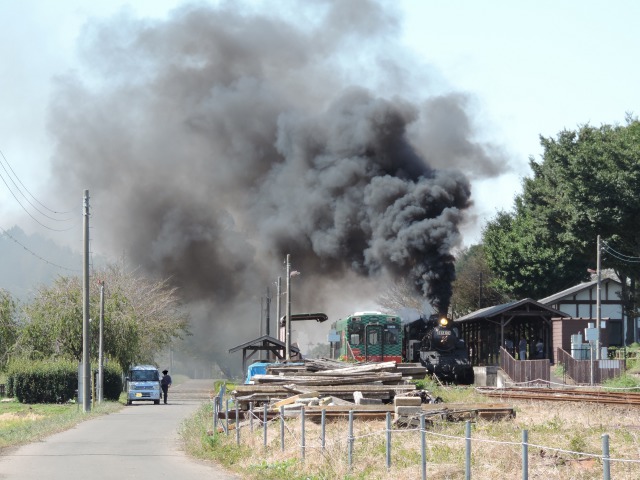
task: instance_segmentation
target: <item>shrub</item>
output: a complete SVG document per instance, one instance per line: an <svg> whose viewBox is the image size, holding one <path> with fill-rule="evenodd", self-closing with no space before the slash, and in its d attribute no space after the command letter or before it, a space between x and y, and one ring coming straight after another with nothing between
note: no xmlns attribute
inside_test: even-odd
<svg viewBox="0 0 640 480"><path fill-rule="evenodd" d="M15 397L22 403L63 403L74 398L77 387L77 365L69 360L29 361L22 360L11 364L8 369L9 394Z"/></svg>
<svg viewBox="0 0 640 480"><path fill-rule="evenodd" d="M59 360L18 360L11 363L7 369L7 395L15 398L22 403L63 403L75 398L78 387L78 364L74 361L57 359ZM118 401L123 388L122 371L115 363L104 367L104 390L103 395L105 400ZM97 368L94 372L97 380Z"/></svg>
<svg viewBox="0 0 640 480"><path fill-rule="evenodd" d="M119 366L114 363L110 363L104 367L103 371L104 379L104 389L103 396L105 400L118 401L123 388L122 371Z"/></svg>

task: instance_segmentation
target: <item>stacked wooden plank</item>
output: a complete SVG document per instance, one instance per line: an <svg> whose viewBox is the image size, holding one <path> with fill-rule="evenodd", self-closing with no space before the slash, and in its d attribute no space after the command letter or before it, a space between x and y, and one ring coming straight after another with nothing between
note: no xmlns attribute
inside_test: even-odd
<svg viewBox="0 0 640 480"><path fill-rule="evenodd" d="M257 417L262 418L264 405L267 404L267 418L275 418L283 408L286 416L298 416L303 408L311 420L318 421L323 412L326 418L345 418L352 412L357 419L384 419L388 413L393 413L396 426L415 428L419 423L420 414L424 413L429 424L438 420L453 421L484 418L498 420L515 416L512 408L499 404L448 405L433 403L437 401L427 391L417 389L407 378L417 374L424 378L420 364L403 364L399 366L394 362L364 363L357 364L325 359L309 359L302 363L290 364L284 363L267 366L266 374L252 376L253 384L237 386L232 395L236 404L245 411L252 407Z"/></svg>
<svg viewBox="0 0 640 480"><path fill-rule="evenodd" d="M311 391L317 392L318 399L329 397L354 402L354 392L360 392L362 397L368 399L377 399L382 403L390 403L396 395L414 391L416 385L409 383L397 367L396 362L385 362L356 364L324 359L312 359L296 365L278 364L267 367L267 374L252 376L253 385L239 385L233 393L235 400L245 411L251 402L257 405L267 402L272 404L289 397L299 394L305 394Z"/></svg>

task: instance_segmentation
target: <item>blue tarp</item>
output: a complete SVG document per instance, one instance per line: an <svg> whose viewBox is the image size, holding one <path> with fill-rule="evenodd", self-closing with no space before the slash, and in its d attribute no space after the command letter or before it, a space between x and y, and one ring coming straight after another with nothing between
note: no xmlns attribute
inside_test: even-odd
<svg viewBox="0 0 640 480"><path fill-rule="evenodd" d="M245 384L249 384L253 376L259 374L266 374L266 367L272 363L261 362L257 362L250 365L247 370L247 376L245 380Z"/></svg>
<svg viewBox="0 0 640 480"><path fill-rule="evenodd" d="M247 372L247 376L245 380L245 384L251 384L251 378L255 375L266 374L267 372L266 370L268 366L273 365L284 365L283 363L275 362L277 363L271 362L255 362L248 367ZM298 363L287 363L286 365L290 366L295 365L304 365L304 363Z"/></svg>

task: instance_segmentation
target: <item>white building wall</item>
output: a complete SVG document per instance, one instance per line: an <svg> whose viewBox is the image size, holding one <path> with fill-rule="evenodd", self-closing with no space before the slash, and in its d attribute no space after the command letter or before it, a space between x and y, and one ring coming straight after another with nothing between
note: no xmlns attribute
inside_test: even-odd
<svg viewBox="0 0 640 480"><path fill-rule="evenodd" d="M590 311L590 305L579 305L577 311L578 309L578 313L577 317L587 318L591 316ZM563 304L564 308L566 304ZM569 309L573 311L573 308Z"/></svg>
<svg viewBox="0 0 640 480"><path fill-rule="evenodd" d="M593 296L590 295L591 291L590 290L586 290L579 292L575 295L575 300L582 301L587 301L595 299L595 288L593 292Z"/></svg>

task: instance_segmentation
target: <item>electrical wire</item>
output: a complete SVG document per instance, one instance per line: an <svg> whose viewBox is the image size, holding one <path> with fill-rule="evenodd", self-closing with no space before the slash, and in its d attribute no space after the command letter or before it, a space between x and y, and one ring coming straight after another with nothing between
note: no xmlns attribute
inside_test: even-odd
<svg viewBox="0 0 640 480"><path fill-rule="evenodd" d="M2 172L0 170L0 178L20 207L37 223L41 226L51 231L60 232L68 231L74 228L78 223L74 224L67 228L58 229L50 227L39 220L30 213L25 206L16 195L14 191L10 186ZM8 177L14 185L14 187L38 213L52 220L59 221L67 221L73 219L71 218L59 219L49 216L33 205L22 191L3 163L5 163L13 173L13 170L10 165L4 154L0 150L0 155L4 162L0 160L0 164ZM23 186L23 183L14 172L14 175L17 179ZM46 207L48 210L56 213L60 213ZM25 188L34 199L33 195ZM72 212L64 212L68 214Z"/></svg>
<svg viewBox="0 0 640 480"><path fill-rule="evenodd" d="M4 183L7 187L9 191L16 201L27 214L37 223L43 227L49 230L59 232L68 231L75 227L75 224L68 228L58 229L52 228L46 225L41 222L30 213L19 200L9 186L6 181L2 174L0 172L0 178Z"/></svg>
<svg viewBox="0 0 640 480"><path fill-rule="evenodd" d="M610 255L615 258L623 262L630 263L640 263L640 257L636 256L632 256L626 255L614 249L605 242L603 240L603 246L602 250Z"/></svg>
<svg viewBox="0 0 640 480"><path fill-rule="evenodd" d="M614 249L607 243L603 241L604 247L610 251L613 252L619 256L622 257L635 260L640 260L640 257L636 256L629 256L617 251Z"/></svg>
<svg viewBox="0 0 640 480"><path fill-rule="evenodd" d="M48 215L36 207L23 192L13 179L15 177L22 187L29 195L32 198L45 209L54 214L63 215L71 214L72 211L59 212L51 209L38 200L29 190L20 179L11 166L8 160L2 151L0 149L0 155L6 165L6 167L1 161L0 164L16 188L30 205L37 211L44 216L55 221L67 221L72 220L72 217L66 218L55 218ZM7 166L11 172L10 174L7 168Z"/></svg>
<svg viewBox="0 0 640 480"><path fill-rule="evenodd" d="M4 229L0 228L0 232L22 247L25 250L35 257L44 262L52 266L68 271L74 272L78 272L81 270L73 269L59 265L55 263L51 262L35 253L17 240Z"/></svg>

